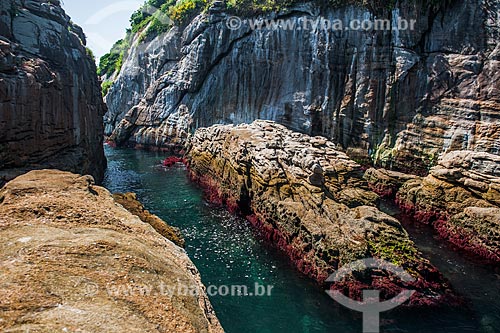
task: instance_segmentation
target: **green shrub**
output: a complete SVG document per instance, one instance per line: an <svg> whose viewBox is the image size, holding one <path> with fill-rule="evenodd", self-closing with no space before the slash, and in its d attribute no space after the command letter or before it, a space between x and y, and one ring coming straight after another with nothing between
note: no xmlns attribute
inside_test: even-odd
<svg viewBox="0 0 500 333"><path fill-rule="evenodd" d="M168 9L168 16L177 24L184 24L202 11L208 7L211 2L210 0L180 0L179 2L172 6Z"/></svg>
<svg viewBox="0 0 500 333"><path fill-rule="evenodd" d="M150 22L154 20L154 15L168 14L168 8L176 4L176 0L148 0L143 6L133 13L130 19L132 33L136 33L142 31ZM159 10L160 14L155 12Z"/></svg>
<svg viewBox="0 0 500 333"><path fill-rule="evenodd" d="M248 16L251 15L256 15L264 13L283 10L293 5L302 2L297 0L265 0L261 1L253 0L227 0L227 9L231 12L240 15ZM372 11L379 11L384 9L393 9L398 1L396 0L313 0L313 2L322 6L336 7L348 5L356 5L368 8ZM456 0L413 0L413 1L435 9L445 6Z"/></svg>
<svg viewBox="0 0 500 333"><path fill-rule="evenodd" d="M88 47L84 48L86 49L86 53L95 63L95 57L92 50Z"/></svg>
<svg viewBox="0 0 500 333"><path fill-rule="evenodd" d="M232 12L242 15L251 15L283 10L298 2L297 0L266 0L262 1L250 0L228 0L226 4L228 9Z"/></svg>
<svg viewBox="0 0 500 333"><path fill-rule="evenodd" d="M124 57L130 46L130 35L128 34L126 38L118 41L114 44L110 52L101 57L97 73L100 77L105 75L109 77L113 75L115 72L119 72L122 66L123 61Z"/></svg>
<svg viewBox="0 0 500 333"><path fill-rule="evenodd" d="M109 90L113 84L113 81L104 81L101 86L102 90L102 95L103 97L106 96Z"/></svg>

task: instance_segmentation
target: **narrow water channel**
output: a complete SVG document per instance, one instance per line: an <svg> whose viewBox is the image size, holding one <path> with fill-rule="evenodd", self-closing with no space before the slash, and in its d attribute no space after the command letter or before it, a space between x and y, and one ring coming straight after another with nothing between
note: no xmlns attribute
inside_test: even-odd
<svg viewBox="0 0 500 333"><path fill-rule="evenodd" d="M147 208L172 225L180 228L186 240L186 251L200 271L204 284L208 286L247 285L252 291L256 283L263 286L274 286L270 296L210 296L211 301L223 326L227 333L282 333L321 332L356 333L361 332L361 316L339 306L319 287L295 271L284 256L263 242L244 219L232 216L223 209L211 206L203 200L202 191L188 180L185 168L180 165L167 169L160 167L158 163L164 156L156 153L122 149L112 149L107 146L108 168L105 185L111 192L135 192ZM424 251L462 293L472 300L471 310L463 309L417 312L394 311L382 314L382 332L398 332L419 333L442 332L458 333L467 332L500 332L498 315L500 311L498 277L491 271L474 265L465 258L458 257L449 249L441 247L437 242L416 241L424 247ZM455 278L461 278L464 271L468 274L466 278L455 284ZM485 290L491 290L491 295L483 297ZM418 238L433 237L422 234ZM460 270L458 277L454 270Z"/></svg>

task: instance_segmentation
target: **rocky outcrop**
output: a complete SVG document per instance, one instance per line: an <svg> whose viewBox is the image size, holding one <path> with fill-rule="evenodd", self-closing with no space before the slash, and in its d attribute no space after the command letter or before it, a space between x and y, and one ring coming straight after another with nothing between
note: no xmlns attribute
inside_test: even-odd
<svg viewBox="0 0 500 333"><path fill-rule="evenodd" d="M431 2L399 1L393 10L346 6L322 9L313 3L301 3L283 12L270 14L266 18L286 19L300 29L265 28L253 31L246 20L239 30L230 30L227 23L230 14L220 10L212 10L197 17L184 27L177 27L147 43L136 37L121 72L106 98L109 108L105 118L107 134L118 143L161 146L178 140L177 131L181 131L181 142L190 129L219 123L228 124L249 123L256 119L274 120L294 130L312 135L321 135L341 145L356 160L371 159L376 165L424 174L446 152L465 149L496 154L500 153L499 31L500 1L495 0ZM341 20L345 28L351 20L388 19L394 28L399 19L416 19L415 30L366 31L328 31L321 28L302 29L305 19L313 21L322 17L331 20Z"/></svg>
<svg viewBox="0 0 500 333"><path fill-rule="evenodd" d="M412 179L402 186L397 195L397 200L400 206L408 213L415 216L416 220L433 225L441 235L459 247L468 250L494 262L500 262L500 157L496 155L466 151L456 151L445 156L436 167L432 168L429 177Z"/></svg>
<svg viewBox="0 0 500 333"><path fill-rule="evenodd" d="M411 175L399 172L383 169L379 169L371 168L366 171L364 175L364 179L368 182L368 186L376 193L382 197L387 198L394 198L401 187L407 182L418 178L418 176Z"/></svg>
<svg viewBox="0 0 500 333"><path fill-rule="evenodd" d="M185 247L185 242L181 233L179 229L173 227L168 225L156 215L152 214L138 201L135 193L127 193L123 194L117 193L113 195L114 200L121 205L131 213L139 217L142 221L147 223L151 225L158 233L171 241L175 244L181 247Z"/></svg>
<svg viewBox="0 0 500 333"><path fill-rule="evenodd" d="M181 332L223 332L206 295L197 270L184 251L159 234L149 225L119 205L106 189L93 185L92 177L51 170L33 171L10 182L0 191L0 300L0 330L4 332ZM190 289L190 293L180 294L177 285Z"/></svg>
<svg viewBox="0 0 500 333"><path fill-rule="evenodd" d="M102 145L103 141L103 131L102 118L106 110L100 91L94 60L85 47L85 37L81 29L72 23L61 7L59 0L44 1L2 0L0 4L0 184L28 170L43 168L56 168L83 174L92 174L98 181L102 180L106 164Z"/></svg>
<svg viewBox="0 0 500 333"><path fill-rule="evenodd" d="M354 276L348 280L333 284L331 288L342 290L352 297L361 298L362 290L376 285L384 297L393 297L405 288L417 291L410 300L411 305L426 305L449 301L452 294L446 281L441 275L418 251L399 221L379 211L375 206L379 196L368 190L361 167L335 148L334 144L322 137L311 137L291 131L276 123L265 121L257 121L250 125L222 125L197 130L189 142L187 154L191 176L205 188L209 201L226 205L231 210L241 213L273 244L286 253L300 271L321 283L337 269L358 259L373 257L389 260L410 272L417 282L406 284L383 272Z"/></svg>

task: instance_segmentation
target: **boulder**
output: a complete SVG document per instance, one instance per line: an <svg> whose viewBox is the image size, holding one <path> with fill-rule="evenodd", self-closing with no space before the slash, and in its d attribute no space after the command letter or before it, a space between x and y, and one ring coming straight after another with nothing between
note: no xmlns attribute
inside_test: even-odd
<svg viewBox="0 0 500 333"><path fill-rule="evenodd" d="M193 332L217 333L223 332L206 294L197 269L182 249L155 231L153 227L120 205L106 189L94 185L93 178L54 170L42 170L27 173L10 182L0 190L0 304L0 331L7 332ZM178 286L190 289L188 293L179 292Z"/></svg>
<svg viewBox="0 0 500 333"><path fill-rule="evenodd" d="M379 169L371 168L366 171L364 175L364 179L368 182L369 187L376 193L385 198L394 198L396 195L400 187L410 180L418 178L417 176L389 170L383 169Z"/></svg>

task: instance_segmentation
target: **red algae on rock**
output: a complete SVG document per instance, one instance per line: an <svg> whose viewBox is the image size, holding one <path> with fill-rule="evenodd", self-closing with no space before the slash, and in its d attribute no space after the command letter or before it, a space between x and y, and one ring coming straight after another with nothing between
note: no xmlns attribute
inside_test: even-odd
<svg viewBox="0 0 500 333"><path fill-rule="evenodd" d="M500 263L500 157L485 153L478 153L466 151L457 151L446 155L430 172L427 177L410 180L401 187L396 198L396 202L404 212L413 217L419 222L432 225L443 238L460 248L494 263Z"/></svg>
<svg viewBox="0 0 500 333"><path fill-rule="evenodd" d="M394 198L399 190L403 184L410 180L418 178L417 176L407 174L399 172L382 169L378 169L370 168L364 173L364 178L368 183L369 188L373 191L379 195L384 198Z"/></svg>
<svg viewBox="0 0 500 333"><path fill-rule="evenodd" d="M220 125L198 130L187 144L187 156L191 178L204 188L208 200L245 216L264 238L287 255L298 270L326 287L326 278L339 268L354 261L371 257L384 259L407 270L414 278L416 282L404 283L387 271L379 271L366 274L351 274L346 281L335 283L330 287L341 289L359 298L362 287L380 287L382 295L389 297L396 295L404 288L416 291L407 304L411 306L427 306L448 303L453 299L457 305L458 300L445 278L418 251L399 221L378 210L376 206L379 197L369 189L361 167L343 153L336 150L334 144L321 137L312 137L291 131L273 122L257 121L250 125L226 126Z"/></svg>
<svg viewBox="0 0 500 333"><path fill-rule="evenodd" d="M106 145L112 148L116 148L117 146L115 142L111 140L107 140L105 141L105 145Z"/></svg>
<svg viewBox="0 0 500 333"><path fill-rule="evenodd" d="M165 167L171 167L178 163L186 164L186 159L179 157L173 156L169 156L171 157L168 157L162 161L162 165Z"/></svg>

